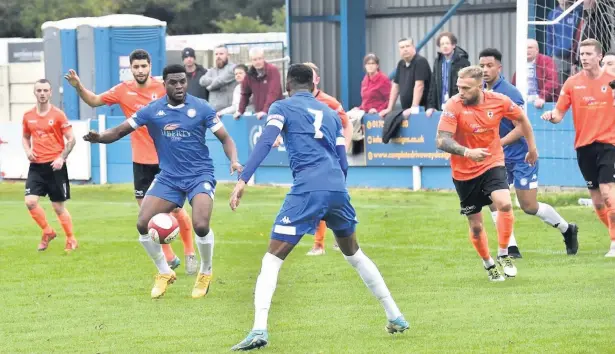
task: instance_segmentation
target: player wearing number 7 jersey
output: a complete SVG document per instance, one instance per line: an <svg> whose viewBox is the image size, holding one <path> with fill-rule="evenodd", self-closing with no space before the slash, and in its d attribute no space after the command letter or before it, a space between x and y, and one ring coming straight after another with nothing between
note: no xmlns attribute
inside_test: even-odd
<svg viewBox="0 0 615 354"><path fill-rule="evenodd" d="M288 69L287 86L290 98L275 102L269 109L266 127L249 159L231 196L230 205L233 210L237 209L247 182L271 149L276 137L281 133L284 139L294 180L293 186L288 194L274 223L268 250L263 259L255 290L255 317L253 329L243 341L234 346L232 350L252 350L268 344L267 323L268 313L276 286L279 271L285 259L304 234L314 232L320 220L325 220L328 228L332 229L340 249L347 261L354 267L371 291L379 300L385 309L388 320L386 328L389 333L402 332L409 328L408 323L401 314L376 266L360 249L355 235L356 215L346 188L345 177L347 166L344 139L341 132L342 127L336 113L313 97L313 70L304 64L295 64Z"/></svg>

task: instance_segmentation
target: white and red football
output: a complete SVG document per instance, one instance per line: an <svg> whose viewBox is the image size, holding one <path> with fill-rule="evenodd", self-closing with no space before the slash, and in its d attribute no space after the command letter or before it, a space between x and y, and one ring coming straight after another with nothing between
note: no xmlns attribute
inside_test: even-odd
<svg viewBox="0 0 615 354"><path fill-rule="evenodd" d="M179 233L179 227L177 219L173 216L167 213L159 213L150 219L148 226L148 233L151 238L155 243L162 244L168 244L174 241L177 237Z"/></svg>

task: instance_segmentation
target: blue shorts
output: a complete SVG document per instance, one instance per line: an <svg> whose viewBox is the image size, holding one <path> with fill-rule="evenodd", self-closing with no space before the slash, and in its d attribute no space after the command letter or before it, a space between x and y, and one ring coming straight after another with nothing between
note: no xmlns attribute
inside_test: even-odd
<svg viewBox="0 0 615 354"><path fill-rule="evenodd" d="M192 199L198 194L203 193L208 195L213 201L217 182L212 176L204 176L197 178L192 178L189 180L181 180L174 182L167 178L158 174L155 178L147 192L146 195L151 195L168 201L174 203L179 207L183 207L186 197L191 204Z"/></svg>
<svg viewBox="0 0 615 354"><path fill-rule="evenodd" d="M532 166L522 160L521 162L507 162L505 166L507 170L507 176L509 185L514 185L515 189L524 190L536 189L538 186L538 162Z"/></svg>
<svg viewBox="0 0 615 354"><path fill-rule="evenodd" d="M320 221L324 219L328 228L332 230L337 237L346 237L352 235L358 222L355 211L350 202L350 198L348 192L313 191L299 194L288 194L276 218L270 238L296 245L300 240L304 234L314 234Z"/></svg>

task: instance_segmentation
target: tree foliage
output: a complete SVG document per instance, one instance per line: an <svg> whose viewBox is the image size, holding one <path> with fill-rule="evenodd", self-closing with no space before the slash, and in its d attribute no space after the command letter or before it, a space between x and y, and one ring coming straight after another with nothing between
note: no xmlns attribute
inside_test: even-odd
<svg viewBox="0 0 615 354"><path fill-rule="evenodd" d="M168 34L188 34L226 32L255 32L284 31L285 12L282 8L285 0L25 0L0 0L0 37L33 37L41 35L41 25L47 21L54 21L72 17L81 17L98 16L115 13L140 14L167 22Z"/></svg>

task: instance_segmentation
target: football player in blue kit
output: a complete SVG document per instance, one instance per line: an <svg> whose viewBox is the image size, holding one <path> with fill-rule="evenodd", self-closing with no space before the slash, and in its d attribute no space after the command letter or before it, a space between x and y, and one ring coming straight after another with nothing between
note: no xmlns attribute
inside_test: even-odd
<svg viewBox="0 0 615 354"><path fill-rule="evenodd" d="M205 143L207 128L219 139L230 162L231 173L241 172L242 168L238 161L235 143L227 133L222 123L216 116L215 110L204 100L187 94L187 79L185 67L178 65L170 65L163 69L163 81L168 95L151 103L137 112L129 119L117 126L100 133L93 131L84 136L84 140L94 143L110 144L131 133L140 126L146 126L154 142L160 161L161 172L157 175L146 194L138 216L137 229L140 235L139 240L158 269L151 295L152 298L159 298L166 292L167 286L176 280L176 276L167 263L161 249L161 245L153 242L148 233L148 223L153 216L159 213L169 213L175 208L184 206L186 197L192 206L193 227L197 237L196 241L201 260L200 271L192 292L192 298L204 297L208 292L212 274L212 262L214 243L214 234L210 227L210 221L216 184L213 163L209 155L209 150Z"/></svg>
<svg viewBox="0 0 615 354"><path fill-rule="evenodd" d="M248 350L260 348L268 344L267 320L271 301L277 284L278 274L285 259L304 234L313 234L320 220L326 221L327 227L333 231L340 249L346 259L356 270L367 286L384 307L388 321L386 329L389 333L402 332L410 327L392 297L377 267L361 250L356 239L355 228L357 221L355 211L351 204L345 181L348 167L341 124L336 112L316 100L313 94L313 70L304 64L294 64L288 69L287 82L288 99L275 102L269 109L266 126L248 161L230 198L230 209L237 210L246 184L269 152L279 134L284 138L294 181L274 222L268 249L263 259L254 294L255 318L252 330L244 340L234 346L231 350Z"/></svg>
<svg viewBox="0 0 615 354"><path fill-rule="evenodd" d="M568 222L561 217L553 207L548 204L537 201L538 173L538 163L531 165L525 162L525 156L528 151L528 145L520 130L515 128L513 121L506 119L502 119L499 132L505 155L505 165L508 176L508 183L514 185L520 207L527 214L536 216L546 223L559 230L563 236L567 254L572 255L576 254L578 249L578 242L577 238L578 228L576 224ZM485 90L492 91L506 95L518 106L523 107L524 103L523 97L517 88L500 76L502 55L497 49L489 48L482 51L479 56L480 65L483 70L483 75L485 86ZM509 257L522 258L513 232L510 239L508 250ZM496 208L492 205L490 206L492 217L495 223L497 213Z"/></svg>

